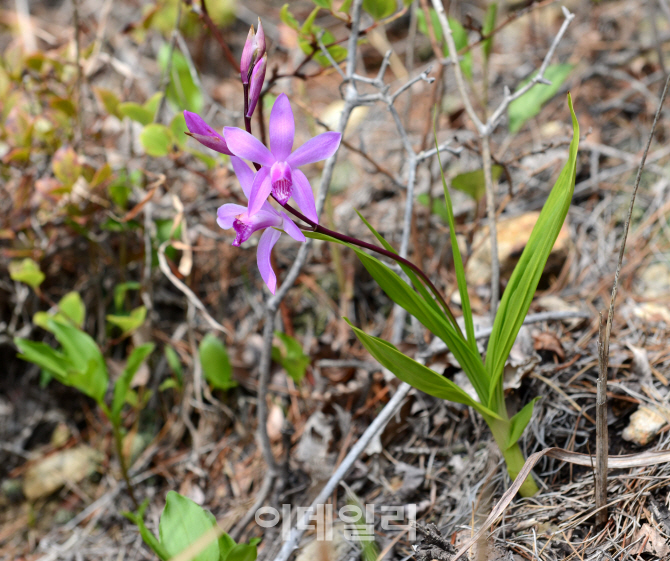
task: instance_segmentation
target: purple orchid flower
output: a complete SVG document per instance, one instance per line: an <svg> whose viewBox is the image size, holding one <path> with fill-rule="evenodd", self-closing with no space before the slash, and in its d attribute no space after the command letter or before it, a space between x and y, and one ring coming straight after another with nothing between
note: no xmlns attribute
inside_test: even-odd
<svg viewBox="0 0 670 561"><path fill-rule="evenodd" d="M224 204L217 210L217 222L221 228L226 229L234 228L237 236L231 245L238 247L256 231L265 229L259 241L257 251L257 263L261 276L271 292L275 294L277 281L270 262L271 251L281 235L280 229L297 241L305 242L304 235L287 214L272 207L269 203L265 202L255 214L251 215L246 207L235 204ZM231 161L235 172L245 195L249 197L260 174L254 174L247 164L233 155Z"/></svg>
<svg viewBox="0 0 670 561"><path fill-rule="evenodd" d="M232 155L223 136L217 132L211 127L197 114L184 110L184 116L189 133L187 134L205 146L218 152L228 155Z"/></svg>
<svg viewBox="0 0 670 561"><path fill-rule="evenodd" d="M237 156L264 166L257 173L249 198L249 215L253 215L260 210L271 192L282 206L293 196L302 212L313 222L318 223L318 217L312 188L304 173L297 168L304 165L326 159L335 153L341 141L341 134L336 132L325 132L313 138L292 153L295 131L294 117L287 95L282 93L276 100L270 115L269 127L270 149L246 131L235 127L224 127L224 135L229 149Z"/></svg>

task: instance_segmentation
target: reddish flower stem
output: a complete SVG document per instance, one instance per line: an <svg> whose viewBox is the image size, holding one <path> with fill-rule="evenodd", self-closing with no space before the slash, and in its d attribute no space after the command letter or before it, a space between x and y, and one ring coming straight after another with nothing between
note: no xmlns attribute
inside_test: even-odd
<svg viewBox="0 0 670 561"><path fill-rule="evenodd" d="M370 250L395 261L409 268L417 274L431 291L453 325L462 336L462 332L457 322L446 301L437 288L425 273L418 266L394 252L381 247L347 235L329 229L311 220L287 203L283 205L277 201L273 194L271 197L286 210L310 226L313 231L322 234L329 236L340 241ZM249 88L245 83L244 88L244 119L246 131L251 135L251 119L247 117ZM256 170L260 170L261 166L254 162L253 164Z"/></svg>

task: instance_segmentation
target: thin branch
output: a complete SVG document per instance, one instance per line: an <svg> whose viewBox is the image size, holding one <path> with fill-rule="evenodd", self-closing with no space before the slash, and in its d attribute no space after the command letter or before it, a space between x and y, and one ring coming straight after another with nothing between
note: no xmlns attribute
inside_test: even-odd
<svg viewBox="0 0 670 561"><path fill-rule="evenodd" d="M458 58L458 53L450 26L441 0L432 0L433 7L435 9L443 31L443 35L446 39L450 57L455 73L457 87L461 96L465 109L480 135L484 134L485 126L478 117L473 107L466 89L465 82Z"/></svg>
<svg viewBox="0 0 670 561"><path fill-rule="evenodd" d="M609 348L615 303L624 253L634 205L642 174L649 150L667 93L670 82L670 74L666 80L641 161L639 165L625 223L615 274L607 320L601 339L599 358L599 375L597 389L597 420L605 421L597 424L597 428L606 431L607 401L606 391L609 354ZM607 432L597 436L596 465L596 506L604 507L599 511L596 524L604 524L607 519L607 508L606 504L607 488Z"/></svg>
<svg viewBox="0 0 670 561"><path fill-rule="evenodd" d="M159 267L163 273L173 285L181 291L187 298L192 305L201 312L206 321L215 329L224 333L230 336L230 331L218 322L208 313L206 308L191 289L178 278L171 270L167 262L165 255L165 248L172 243L168 240L160 245L157 252L158 255Z"/></svg>
<svg viewBox="0 0 670 561"><path fill-rule="evenodd" d="M304 528L308 527L309 521L316 511L317 505L326 503L341 481L349 471L358 458L364 451L370 442L384 427L400 406L411 389L409 385L402 382L391 399L384 407L349 452L309 507L303 514L302 518L293 528L274 561L287 561L297 546L304 532Z"/></svg>
<svg viewBox="0 0 670 561"><path fill-rule="evenodd" d="M562 8L565 19L553 41L536 75L525 85L511 94L508 88L505 89L503 101L493 113L482 130L481 135L490 135L493 131L511 102L517 99L526 93L538 83L545 84L552 84L543 76L546 71L558 45L575 15L563 6Z"/></svg>

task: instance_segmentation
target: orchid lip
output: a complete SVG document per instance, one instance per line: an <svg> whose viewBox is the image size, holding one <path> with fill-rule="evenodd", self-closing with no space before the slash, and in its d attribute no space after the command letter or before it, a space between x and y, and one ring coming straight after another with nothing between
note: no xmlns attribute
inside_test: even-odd
<svg viewBox="0 0 670 561"><path fill-rule="evenodd" d="M249 239L254 230L253 226L242 219L243 215L238 215L235 219L233 223L233 227L236 233L236 237L232 244L233 246L238 247L244 242Z"/></svg>
<svg viewBox="0 0 670 561"><path fill-rule="evenodd" d="M272 193L279 204L284 205L288 201L292 194L293 179L292 178L291 167L285 162L276 162L271 169L271 177Z"/></svg>

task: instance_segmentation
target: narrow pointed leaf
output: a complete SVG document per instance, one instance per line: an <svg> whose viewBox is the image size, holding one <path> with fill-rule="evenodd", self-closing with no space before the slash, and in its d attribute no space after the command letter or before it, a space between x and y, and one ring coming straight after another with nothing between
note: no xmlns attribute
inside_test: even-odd
<svg viewBox="0 0 670 561"><path fill-rule="evenodd" d="M439 315L443 312L424 284L420 280L411 268L399 263L399 265L403 271L411 281L413 285L421 295ZM391 244L387 242L363 216L356 208L355 210L359 217L384 248L394 253L398 253Z"/></svg>
<svg viewBox="0 0 670 561"><path fill-rule="evenodd" d="M123 406L125 402L127 392L134 376L137 371L146 358L152 353L155 347L154 343L147 343L134 349L127 361L126 366L122 374L117 380L114 386L114 391L111 412L114 419L118 421Z"/></svg>
<svg viewBox="0 0 670 561"><path fill-rule="evenodd" d="M525 248L504 292L493 326L489 342L485 364L490 376L491 386L491 396L496 395L493 389L499 382L505 363L529 308L546 263L567 215L574 190L576 174L576 163L579 139L579 125L573 107L571 98L568 93L568 102L573 122L573 137L569 150L568 160L562 170L542 210Z"/></svg>
<svg viewBox="0 0 670 561"><path fill-rule="evenodd" d="M472 348L458 330L449 322L444 314L438 313L397 274L376 258L364 252L361 248L340 241L325 235L314 232L304 232L309 237L339 243L348 247L355 251L361 262L385 293L395 302L416 318L432 333L444 341L459 363L473 385L482 403L489 403L489 388L488 377L481 358Z"/></svg>
<svg viewBox="0 0 670 561"><path fill-rule="evenodd" d="M541 398L538 396L525 405L521 410L514 415L510 421L510 433L508 443L508 448L517 443L531 419L535 403Z"/></svg>
<svg viewBox="0 0 670 561"><path fill-rule="evenodd" d="M454 264L458 287L461 300L461 304L468 342L475 353L479 353L475 337L472 313L463 263L456 234L455 223L452 204L441 161L438 145L437 135L434 127L434 136L440 170L447 213Z"/></svg>
<svg viewBox="0 0 670 561"><path fill-rule="evenodd" d="M420 390L432 396L467 405L472 407L485 417L493 419L501 419L498 415L480 403L474 400L463 390L453 382L400 352L391 344L381 339L369 335L354 326L345 318L363 345L380 364L389 370L401 380Z"/></svg>

